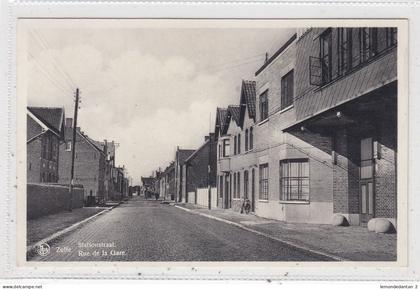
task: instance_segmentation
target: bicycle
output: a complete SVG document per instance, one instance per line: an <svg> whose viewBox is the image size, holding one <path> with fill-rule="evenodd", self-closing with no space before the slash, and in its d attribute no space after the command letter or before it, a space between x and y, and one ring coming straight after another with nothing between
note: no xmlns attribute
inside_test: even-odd
<svg viewBox="0 0 420 289"><path fill-rule="evenodd" d="M241 214L246 213L244 214L249 214L251 210L251 203L249 199L244 199L243 203L242 204L241 210Z"/></svg>

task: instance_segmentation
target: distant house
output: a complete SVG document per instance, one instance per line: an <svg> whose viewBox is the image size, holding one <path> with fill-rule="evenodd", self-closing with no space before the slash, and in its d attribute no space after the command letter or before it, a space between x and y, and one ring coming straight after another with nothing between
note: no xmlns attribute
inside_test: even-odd
<svg viewBox="0 0 420 289"><path fill-rule="evenodd" d="M148 198L152 197L152 194L154 194L155 186L155 178L153 177L141 177L142 185L144 194L146 198Z"/></svg>
<svg viewBox="0 0 420 289"><path fill-rule="evenodd" d="M186 194L185 196L186 187L185 189L186 183L186 174L185 167L183 166L185 161L189 156L195 152L195 150L193 149L180 149L178 146L177 149L175 156L175 196L177 202L185 202L186 200Z"/></svg>
<svg viewBox="0 0 420 289"><path fill-rule="evenodd" d="M201 146L185 160L184 167L186 183L184 192L183 193L186 197L186 202L196 204L201 206L208 207L209 203L209 186L211 190L211 207L217 207L217 201L216 177L217 169L217 162L216 158L217 154L217 144L214 133L209 134L211 135L205 137L203 145Z"/></svg>
<svg viewBox="0 0 420 289"><path fill-rule="evenodd" d="M63 108L47 107L27 107L27 183L43 183L47 182L54 183L58 183L60 174L58 169L59 161L59 145L64 139L64 121L65 117Z"/></svg>
<svg viewBox="0 0 420 289"><path fill-rule="evenodd" d="M81 131L79 127L76 130L76 136L74 174L75 183L83 185L85 192L85 200L89 196L95 197L96 201L99 202L106 201L108 196L105 193L106 150L106 148L102 148L99 142L94 141ZM70 183L70 176L72 152L72 135L73 127L71 118L67 118L65 125L65 142L60 145L59 171L61 183Z"/></svg>

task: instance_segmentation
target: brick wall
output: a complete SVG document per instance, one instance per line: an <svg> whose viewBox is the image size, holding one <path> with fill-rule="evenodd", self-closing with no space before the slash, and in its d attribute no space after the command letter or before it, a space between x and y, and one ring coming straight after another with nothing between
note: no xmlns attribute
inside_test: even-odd
<svg viewBox="0 0 420 289"><path fill-rule="evenodd" d="M83 138L77 132L76 137L76 152L74 168L75 183L83 185L85 192L85 197L89 196L91 191L93 196L101 196L104 189L105 161L104 157ZM67 151L65 143L60 144L59 163L59 183L70 183L71 157L71 151ZM70 142L69 132L66 135L66 140Z"/></svg>
<svg viewBox="0 0 420 289"><path fill-rule="evenodd" d="M27 145L27 182L33 183L42 181L41 180L41 174L40 170L41 164L40 159L41 161L41 141L39 138L32 141L28 144Z"/></svg>
<svg viewBox="0 0 420 289"><path fill-rule="evenodd" d="M348 134L347 130L343 129L337 131L335 138L336 160L336 165L334 165L334 185L333 189L334 193L334 213L356 214L359 213L359 175L358 156L360 147L358 143L358 139Z"/></svg>
<svg viewBox="0 0 420 289"><path fill-rule="evenodd" d="M70 202L69 193L69 189L67 185L51 184L37 184L27 183L27 219L34 219L45 215L57 213L63 211L68 210ZM83 207L84 196L83 193L83 187L75 187L73 191L72 206L74 208L79 208Z"/></svg>
<svg viewBox="0 0 420 289"><path fill-rule="evenodd" d="M375 199L376 203L375 212L375 217L393 218L397 218L397 204L396 206L397 198L396 175L396 166L397 122L393 121L388 118L383 120L381 123L381 134L379 140L379 144L380 158L376 160L375 189Z"/></svg>

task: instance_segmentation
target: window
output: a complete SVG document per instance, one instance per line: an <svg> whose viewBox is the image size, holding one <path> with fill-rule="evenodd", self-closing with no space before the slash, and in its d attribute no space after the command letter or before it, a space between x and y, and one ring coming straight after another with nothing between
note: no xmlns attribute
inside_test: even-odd
<svg viewBox="0 0 420 289"><path fill-rule="evenodd" d="M237 149L237 153L240 154L241 152L241 134L238 134L238 138L237 142L238 140Z"/></svg>
<svg viewBox="0 0 420 289"><path fill-rule="evenodd" d="M238 154L237 153L237 136L234 136L234 155Z"/></svg>
<svg viewBox="0 0 420 289"><path fill-rule="evenodd" d="M230 152L230 143L229 139L224 139L223 142L223 157L225 157L229 156Z"/></svg>
<svg viewBox="0 0 420 289"><path fill-rule="evenodd" d="M259 100L260 116L260 121L262 121L268 118L268 90L265 90L260 96Z"/></svg>
<svg viewBox="0 0 420 289"><path fill-rule="evenodd" d="M268 168L269 170L268 163L267 163L259 166L259 199L264 200L268 200L268 192L269 194L268 187L268 183L269 173Z"/></svg>
<svg viewBox="0 0 420 289"><path fill-rule="evenodd" d="M222 156L222 147L220 143L218 146L219 154L219 158L223 157Z"/></svg>
<svg viewBox="0 0 420 289"><path fill-rule="evenodd" d="M66 141L65 146L65 151L71 151L72 143L72 141Z"/></svg>
<svg viewBox="0 0 420 289"><path fill-rule="evenodd" d="M219 195L221 199L223 196L223 176L220 176L219 179Z"/></svg>
<svg viewBox="0 0 420 289"><path fill-rule="evenodd" d="M360 51L361 61L363 62L368 60L372 57L376 55L378 51L378 47L377 28L360 28L359 32L360 34Z"/></svg>
<svg viewBox="0 0 420 289"><path fill-rule="evenodd" d="M373 139L371 138L366 138L361 140L361 156L360 161L361 159L360 172L360 178L363 179L369 179L373 178L374 163L373 158Z"/></svg>
<svg viewBox="0 0 420 289"><path fill-rule="evenodd" d="M249 176L248 176L249 174L247 170L245 170L244 173L244 198L247 199L248 199L248 184L249 186L248 182Z"/></svg>
<svg viewBox="0 0 420 289"><path fill-rule="evenodd" d="M332 78L332 31L331 29L327 29L320 37L320 60L322 74L321 76L323 85L324 84L330 82Z"/></svg>
<svg viewBox="0 0 420 289"><path fill-rule="evenodd" d="M281 82L281 109L285 109L293 104L294 96L294 72L293 70L289 71L286 75L282 77Z"/></svg>
<svg viewBox="0 0 420 289"><path fill-rule="evenodd" d="M241 180L240 182L241 177L241 173L239 171L237 174L237 191L236 198L240 198L240 191L241 191L240 189L241 185L240 187Z"/></svg>
<svg viewBox="0 0 420 289"><path fill-rule="evenodd" d="M245 131L245 151L248 151L249 147L248 149L249 138L248 140L249 136L249 133L247 128Z"/></svg>
<svg viewBox="0 0 420 289"><path fill-rule="evenodd" d="M338 75L342 75L349 71L352 67L352 28L338 28L338 46L337 44L338 52Z"/></svg>
<svg viewBox="0 0 420 289"><path fill-rule="evenodd" d="M397 28L386 28L386 41L387 47L390 47L396 44L397 44Z"/></svg>
<svg viewBox="0 0 420 289"><path fill-rule="evenodd" d="M251 127L249 133L249 149L252 150L253 148L253 127Z"/></svg>
<svg viewBox="0 0 420 289"><path fill-rule="evenodd" d="M234 173L233 188L233 198L236 198L237 192L237 173Z"/></svg>
<svg viewBox="0 0 420 289"><path fill-rule="evenodd" d="M284 201L309 201L309 164L307 159L299 159L295 160L284 160L280 161L280 199Z"/></svg>
<svg viewBox="0 0 420 289"><path fill-rule="evenodd" d="M309 56L309 80L311 85L322 86L338 78L351 72L382 53L397 44L397 28L385 28L363 27L361 28L330 28L325 30L319 37L319 57Z"/></svg>

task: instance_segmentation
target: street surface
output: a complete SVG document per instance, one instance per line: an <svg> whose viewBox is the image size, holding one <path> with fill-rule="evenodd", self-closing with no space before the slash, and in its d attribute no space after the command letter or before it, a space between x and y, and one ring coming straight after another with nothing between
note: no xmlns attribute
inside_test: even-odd
<svg viewBox="0 0 420 289"><path fill-rule="evenodd" d="M225 223L187 212L169 205L162 204L158 201L144 200L139 197L135 197L129 201L98 217L74 231L50 244L51 250L47 256L35 256L29 261L313 261L330 260L323 256L289 246L281 242L273 240Z"/></svg>

